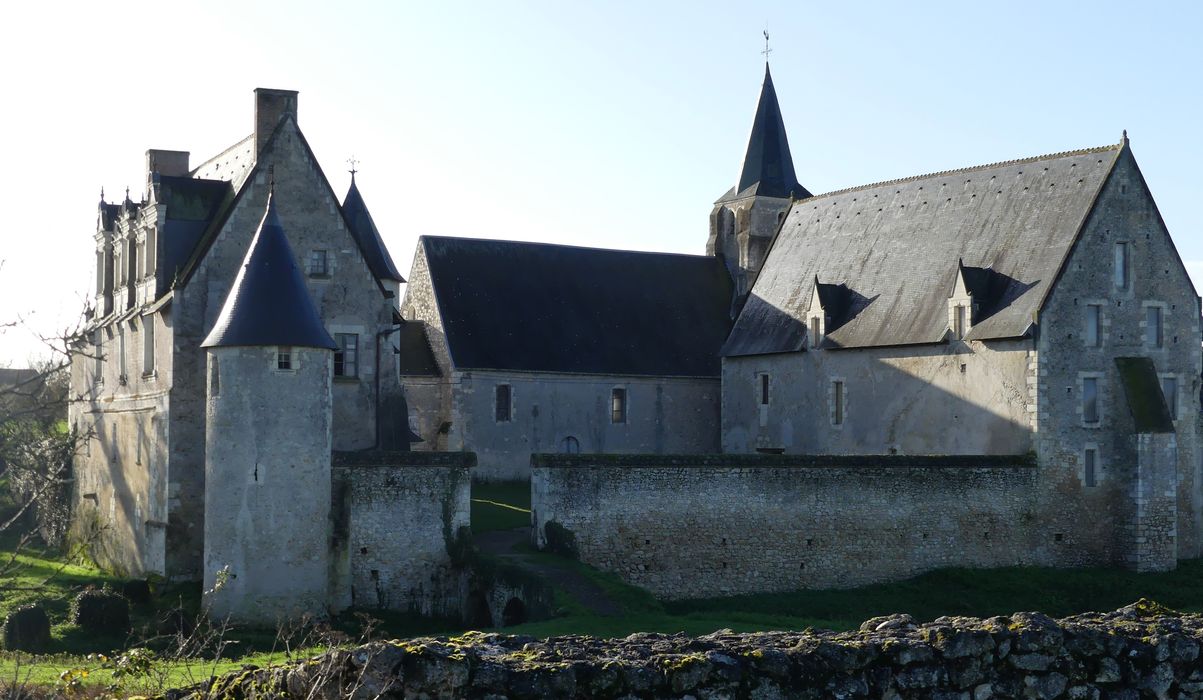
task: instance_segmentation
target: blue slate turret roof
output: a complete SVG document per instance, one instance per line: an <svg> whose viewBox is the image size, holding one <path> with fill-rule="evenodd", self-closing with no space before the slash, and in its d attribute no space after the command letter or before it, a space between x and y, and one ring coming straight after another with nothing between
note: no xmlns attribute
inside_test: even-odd
<svg viewBox="0 0 1203 700"><path fill-rule="evenodd" d="M275 206L275 196L273 192L269 197L265 213L215 325L201 346L206 347L245 346L287 346L338 349L324 326L311 298L286 236Z"/></svg>
<svg viewBox="0 0 1203 700"><path fill-rule="evenodd" d="M739 180L736 186L725 194L719 201L752 196L761 196L798 199L810 197L811 193L798 183L795 173L782 116L767 62L764 82Z"/></svg>
<svg viewBox="0 0 1203 700"><path fill-rule="evenodd" d="M374 276L380 280L391 280L404 283L405 280L397 269L386 247L359 191L353 173L351 185L342 205L343 213L351 232L362 252L366 261Z"/></svg>

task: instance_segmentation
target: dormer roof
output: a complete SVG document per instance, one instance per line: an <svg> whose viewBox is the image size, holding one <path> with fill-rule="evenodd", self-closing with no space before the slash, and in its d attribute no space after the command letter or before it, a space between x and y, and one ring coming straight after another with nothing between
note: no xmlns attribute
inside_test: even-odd
<svg viewBox="0 0 1203 700"><path fill-rule="evenodd" d="M215 325L200 347L255 346L287 346L338 349L324 326L311 298L276 209L274 192L269 195L266 211Z"/></svg>

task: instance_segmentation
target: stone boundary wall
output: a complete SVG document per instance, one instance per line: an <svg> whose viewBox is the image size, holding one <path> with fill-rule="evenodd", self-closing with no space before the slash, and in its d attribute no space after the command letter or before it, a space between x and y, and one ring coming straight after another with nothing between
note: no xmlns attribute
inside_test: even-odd
<svg viewBox="0 0 1203 700"><path fill-rule="evenodd" d="M931 569L956 566L981 568L1033 564L1037 468L1029 457L796 456L792 455L581 455L533 455L532 460L532 504L537 544L542 548L574 552L585 563L614 573L666 600L819 588L851 587L910 577Z"/></svg>
<svg viewBox="0 0 1203 700"><path fill-rule="evenodd" d="M1203 698L1203 664L1200 660L1203 616L1178 614L1143 601L1113 613L1080 615L1057 621L1037 612L987 618L942 618L920 625L905 614L868 620L858 632L771 632L744 634L721 631L701 637L639 633L614 641L578 636L543 639L471 632L460 637L372 643L355 649L333 651L295 666L245 670L164 696L173 700L216 697L267 698L349 697L380 698L863 698L975 700L990 698L1086 698Z"/></svg>
<svg viewBox="0 0 1203 700"><path fill-rule="evenodd" d="M332 596L337 610L351 606L406 611L428 616L461 617L468 579L463 558L468 546L470 519L471 471L477 457L472 453L393 452L334 453L332 501Z"/></svg>

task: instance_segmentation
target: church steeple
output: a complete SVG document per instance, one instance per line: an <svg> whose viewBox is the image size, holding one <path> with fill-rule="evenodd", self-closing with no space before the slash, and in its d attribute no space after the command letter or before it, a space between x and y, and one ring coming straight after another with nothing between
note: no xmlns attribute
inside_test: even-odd
<svg viewBox="0 0 1203 700"><path fill-rule="evenodd" d="M737 197L755 196L806 198L812 195L797 181L781 112L768 64L766 60L764 81L739 180L732 194Z"/></svg>
<svg viewBox="0 0 1203 700"><path fill-rule="evenodd" d="M794 201L813 196L797 180L781 111L767 60L764 81L739 178L735 186L717 200L711 214L707 253L722 258L735 283L737 299L732 311L739 308L754 284L772 241Z"/></svg>

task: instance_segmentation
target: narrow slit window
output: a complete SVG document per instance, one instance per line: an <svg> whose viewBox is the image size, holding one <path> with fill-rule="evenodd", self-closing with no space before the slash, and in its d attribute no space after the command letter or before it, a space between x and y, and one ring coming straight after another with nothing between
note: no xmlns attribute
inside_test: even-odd
<svg viewBox="0 0 1203 700"><path fill-rule="evenodd" d="M210 396L215 397L220 395L220 375L219 362L218 358L213 357L211 361L210 370Z"/></svg>
<svg viewBox="0 0 1203 700"><path fill-rule="evenodd" d="M623 388L613 388L611 395L611 419L613 424L623 424L627 422L627 391Z"/></svg>
<svg viewBox="0 0 1203 700"><path fill-rule="evenodd" d="M821 326L821 318L818 316L811 317L810 340L812 347L817 348L821 340L820 336Z"/></svg>
<svg viewBox="0 0 1203 700"><path fill-rule="evenodd" d="M1115 243L1115 266L1114 271L1115 285L1118 289L1125 290L1129 288L1129 244L1126 242Z"/></svg>
<svg viewBox="0 0 1203 700"><path fill-rule="evenodd" d="M1097 484L1097 449L1092 447L1084 449L1084 482L1086 487L1095 487Z"/></svg>
<svg viewBox="0 0 1203 700"><path fill-rule="evenodd" d="M835 425L842 425L844 421L845 400L844 391L844 381L834 381L832 384L832 423Z"/></svg>
<svg viewBox="0 0 1203 700"><path fill-rule="evenodd" d="M498 384L495 389L495 420L500 423L509 422L512 420L512 394L511 385L507 384Z"/></svg>
<svg viewBox="0 0 1203 700"><path fill-rule="evenodd" d="M766 407L769 403L770 376L768 374L760 374L760 404Z"/></svg>
<svg viewBox="0 0 1203 700"><path fill-rule="evenodd" d="M957 305L954 309L954 334L957 339L963 339L966 331L966 307L962 305Z"/></svg>
<svg viewBox="0 0 1203 700"><path fill-rule="evenodd" d="M1178 382L1176 377L1163 377L1161 383L1162 393L1172 420L1178 420Z"/></svg>
<svg viewBox="0 0 1203 700"><path fill-rule="evenodd" d="M1163 347L1164 336L1163 333L1163 309L1159 306L1148 306L1146 309L1146 345L1152 348L1159 348Z"/></svg>
<svg viewBox="0 0 1203 700"><path fill-rule="evenodd" d="M1100 422L1098 388L1098 378L1092 377L1083 378L1082 385L1082 411L1083 421L1088 424L1096 424Z"/></svg>
<svg viewBox="0 0 1203 700"><path fill-rule="evenodd" d="M1085 339L1087 347L1100 347L1102 338L1101 327L1101 319L1102 307L1098 304L1090 304L1086 306L1086 328Z"/></svg>
<svg viewBox="0 0 1203 700"><path fill-rule="evenodd" d="M144 375L151 375L155 370L155 346L154 331L155 325L153 316L148 316L143 318L143 371Z"/></svg>

